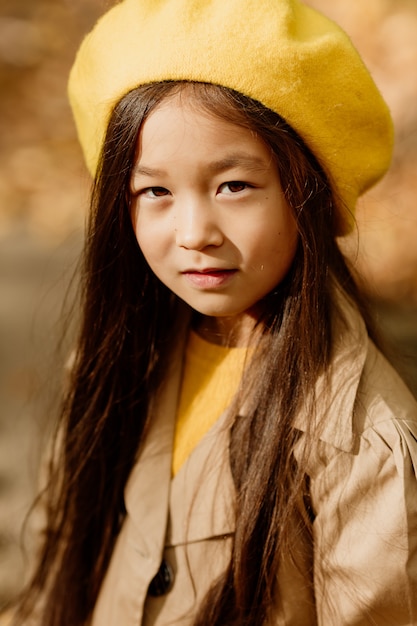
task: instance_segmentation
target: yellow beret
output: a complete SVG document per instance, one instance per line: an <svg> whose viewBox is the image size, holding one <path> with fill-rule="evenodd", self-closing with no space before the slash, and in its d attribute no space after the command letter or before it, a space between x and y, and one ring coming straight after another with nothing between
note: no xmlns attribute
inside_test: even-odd
<svg viewBox="0 0 417 626"><path fill-rule="evenodd" d="M123 0L103 15L80 46L69 78L69 96L80 140L89 170L95 173L108 119L115 104L125 93L142 84L165 80L186 80L214 83L234 89L260 102L280 115L297 131L321 163L347 207L353 212L358 196L379 180L388 168L392 155L393 129L389 111L379 91L346 33L331 20L296 0ZM346 231L349 226L346 215L341 222L340 231Z"/></svg>

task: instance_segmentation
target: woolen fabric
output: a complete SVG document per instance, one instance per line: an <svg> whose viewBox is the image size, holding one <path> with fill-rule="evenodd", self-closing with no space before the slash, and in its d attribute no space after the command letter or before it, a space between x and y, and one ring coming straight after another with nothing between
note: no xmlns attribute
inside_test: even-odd
<svg viewBox="0 0 417 626"><path fill-rule="evenodd" d="M390 164L393 140L392 121L387 107L371 76L345 32L327 17L295 0L124 0L108 11L83 41L70 74L69 96L88 169L95 175L109 117L116 102L129 91L143 84L167 80L181 80L214 83L233 89L256 100L281 115L300 135L321 163L340 198L343 208L337 225L341 234L349 229L357 198L380 179Z"/></svg>

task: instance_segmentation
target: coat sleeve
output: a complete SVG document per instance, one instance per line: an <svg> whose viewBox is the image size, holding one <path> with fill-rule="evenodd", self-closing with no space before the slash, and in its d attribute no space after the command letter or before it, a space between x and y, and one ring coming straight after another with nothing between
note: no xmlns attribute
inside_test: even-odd
<svg viewBox="0 0 417 626"><path fill-rule="evenodd" d="M313 527L314 551L314 585L318 624L324 626L336 624L340 626L411 626L417 624L417 428L415 419L399 419L389 415L385 405L382 419L366 428L361 435L354 451L348 452L334 449L329 454L329 446L323 443L316 476L311 476L311 495L315 516Z"/></svg>

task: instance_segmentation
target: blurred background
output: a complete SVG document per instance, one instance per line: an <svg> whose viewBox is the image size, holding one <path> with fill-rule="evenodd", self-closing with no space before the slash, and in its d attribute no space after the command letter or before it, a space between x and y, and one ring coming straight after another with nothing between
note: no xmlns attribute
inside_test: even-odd
<svg viewBox="0 0 417 626"><path fill-rule="evenodd" d="M105 0L0 0L0 606L20 587L26 567L20 544L21 525L35 491L38 462L54 412L62 378L65 349L57 350L63 318L62 301L68 290L81 247L90 180L84 168L66 96L67 75L78 44L97 18L111 3ZM392 169L381 184L363 198L357 211L358 229L345 244L356 265L363 273L381 327L391 345L392 357L413 391L417 394L417 4L412 0L311 0L312 4L339 22L354 40L391 108L396 127L397 138Z"/></svg>

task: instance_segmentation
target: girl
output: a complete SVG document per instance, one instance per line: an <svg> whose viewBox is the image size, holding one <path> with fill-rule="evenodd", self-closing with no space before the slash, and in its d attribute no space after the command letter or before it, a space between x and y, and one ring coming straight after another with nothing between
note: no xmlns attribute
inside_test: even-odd
<svg viewBox="0 0 417 626"><path fill-rule="evenodd" d="M415 401L378 350L368 314L336 237L350 231L356 198L379 179L389 165L393 132L387 107L346 35L325 17L294 0L123 0L106 14L81 46L70 79L70 97L87 163L95 178L84 262L83 317L45 497L45 539L34 576L18 612L17 623L51 626L226 625L417 625L417 411Z"/></svg>

